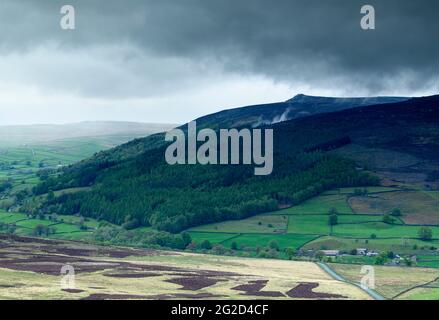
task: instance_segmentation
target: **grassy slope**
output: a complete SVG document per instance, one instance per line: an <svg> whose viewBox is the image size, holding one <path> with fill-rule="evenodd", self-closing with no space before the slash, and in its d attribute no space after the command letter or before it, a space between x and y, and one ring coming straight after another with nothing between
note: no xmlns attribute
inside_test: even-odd
<svg viewBox="0 0 439 320"><path fill-rule="evenodd" d="M375 272L375 282L376 290L385 297L389 299L396 297L403 292L417 286L422 285L436 279L439 275L439 270L433 269L404 268L375 266L374 268ZM354 282L359 283L364 275L361 272L361 266L337 264L332 264L331 267L338 273L349 280Z"/></svg>
<svg viewBox="0 0 439 320"><path fill-rule="evenodd" d="M422 241L418 239L419 226L404 225L403 220L396 218L396 225L383 224L382 219L385 212L381 212L377 215L363 214L354 214L350 208L348 199L352 196L353 188L344 188L339 190L334 190L296 206L273 213L255 216L248 219L237 221L230 221L198 227L189 230L196 241L208 240L215 244L221 244L229 248L233 242L243 247L266 247L271 240L276 240L282 249L287 247L319 250L324 249L336 249L348 251L358 248L366 248L379 251L391 251L403 254L411 254L418 253L423 250L431 260L431 252L427 249L433 246L439 247L439 240L428 241ZM384 194L405 193L399 189L395 188L367 188L371 198ZM338 225L333 227L332 232L328 222L328 212L333 207L337 207L341 213L338 218ZM431 266L438 266L438 261L420 261L420 265ZM432 227L434 237L439 238L439 227ZM372 234L376 235L378 239L371 239ZM288 228L285 234L285 226L288 222ZM410 190L407 194L414 194Z"/></svg>

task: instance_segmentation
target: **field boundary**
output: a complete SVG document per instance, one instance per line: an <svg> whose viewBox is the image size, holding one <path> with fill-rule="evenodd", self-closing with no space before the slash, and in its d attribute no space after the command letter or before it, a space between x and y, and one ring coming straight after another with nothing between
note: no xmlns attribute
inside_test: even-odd
<svg viewBox="0 0 439 320"><path fill-rule="evenodd" d="M413 290L421 288L424 288L429 285L439 280L439 277L436 277L436 278L423 284L414 286L403 291L399 293L393 297L392 296L392 300L393 300Z"/></svg>

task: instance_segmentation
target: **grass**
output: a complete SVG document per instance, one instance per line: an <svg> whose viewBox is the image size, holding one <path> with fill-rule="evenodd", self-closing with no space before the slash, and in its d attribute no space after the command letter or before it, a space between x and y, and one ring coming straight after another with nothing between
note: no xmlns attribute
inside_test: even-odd
<svg viewBox="0 0 439 320"><path fill-rule="evenodd" d="M349 239L330 236L324 236L326 237L321 237L305 245L303 249L306 250L310 249L315 250L342 250L348 252L358 248L365 248L369 250L382 252L383 251L390 251L402 254L418 254L423 251L427 251L432 246L439 247L439 240L429 241L423 241L416 239ZM415 245L417 249L413 249Z"/></svg>
<svg viewBox="0 0 439 320"><path fill-rule="evenodd" d="M314 234L316 235L329 234L330 230L328 219L328 215L318 215L316 216L312 215L307 216L289 216L288 225L288 233L305 234Z"/></svg>
<svg viewBox="0 0 439 320"><path fill-rule="evenodd" d="M364 215L339 215L338 218L338 223L341 224L354 224L370 222L382 222L382 216ZM397 218L394 219L397 221L397 224L403 224L403 222Z"/></svg>
<svg viewBox="0 0 439 320"><path fill-rule="evenodd" d="M400 297L400 299L409 300L439 300L439 288L428 288L422 287L424 288L417 288L408 292Z"/></svg>
<svg viewBox="0 0 439 320"><path fill-rule="evenodd" d="M387 187L383 187L377 186L379 187L375 187L355 188L341 188L327 191L321 194L324 195L338 195L342 194L345 195L354 194L355 190L358 189L366 189L368 192L368 194L373 194L377 193L390 192L397 191L401 190L399 188Z"/></svg>
<svg viewBox="0 0 439 320"><path fill-rule="evenodd" d="M274 240L278 242L280 249L291 248L298 249L306 243L316 238L316 236L308 235L285 234L281 235L267 235L263 234L256 236L253 234L244 234L237 237L223 242L222 244L226 247L230 247L233 242L236 242L238 246L254 248L261 247L267 247L270 241Z"/></svg>
<svg viewBox="0 0 439 320"><path fill-rule="evenodd" d="M69 224L78 224L81 222L81 218L80 216L72 215L58 215L58 221L60 221ZM99 222L97 220L89 218L85 218L83 219L85 226L86 226L90 228L96 228L99 226Z"/></svg>
<svg viewBox="0 0 439 320"><path fill-rule="evenodd" d="M190 231L203 232L214 232L235 233L239 233L245 231L245 233L275 233L281 231L285 232L287 228L288 220L287 216L262 215L258 215L247 219L236 221L229 221L218 223L206 225L190 229Z"/></svg>
<svg viewBox="0 0 439 320"><path fill-rule="evenodd" d="M426 283L435 280L439 275L439 270L423 268L404 268L396 267L374 266L376 290L385 297L390 299L409 289ZM337 264L331 264L330 266L339 274L351 281L359 283L364 275L361 272L361 266Z"/></svg>
<svg viewBox="0 0 439 320"><path fill-rule="evenodd" d="M55 230L55 234L50 236L69 240L80 240L91 234L92 230L81 230L79 223L81 218L77 216L72 216L58 215L58 222L52 221L47 218L45 219L30 219L27 215L20 213L6 213L4 210L0 212L0 222L8 224L16 224L16 234L24 236L32 236L36 226L40 225L49 226ZM99 222L93 219L86 219L84 223L88 228L94 229L98 227Z"/></svg>
<svg viewBox="0 0 439 320"><path fill-rule="evenodd" d="M422 267L435 268L439 268L439 261L418 261L417 264L417 266Z"/></svg>
<svg viewBox="0 0 439 320"><path fill-rule="evenodd" d="M237 236L236 234L226 233L216 233L196 232L189 232L193 241L200 242L204 241L202 240L207 240L213 244L218 244L223 242L229 239Z"/></svg>
<svg viewBox="0 0 439 320"><path fill-rule="evenodd" d="M385 211L375 212L378 214L355 214L350 208L347 201L355 188L343 188L335 194L323 195L309 200L300 205L268 214L260 215L237 221L229 221L197 227L189 230L196 233L197 240L207 239L213 243L222 243L228 246L234 241L246 247L265 247L270 240L275 239L282 243L282 247L290 246L298 248L305 244L305 248L319 250L323 248L329 249L350 250L360 248L365 248L378 251L392 251L400 253L416 253L422 248L439 247L439 240L425 242L417 239L420 226L407 225L399 218L395 218L396 223L392 225L381 222ZM356 198L367 199L382 196L393 199L400 194L407 195L417 194L411 191L405 193L396 188L374 187L369 189L369 196ZM328 213L331 208L335 208L339 211L338 224L330 229ZM439 226L431 227L434 237L439 238ZM231 240L224 240L229 237L235 237ZM377 239L372 239L372 235L376 235ZM313 238L319 238L309 243Z"/></svg>
<svg viewBox="0 0 439 320"><path fill-rule="evenodd" d="M2 222L8 224L12 224L25 219L28 219L27 215L18 213L0 213L0 222Z"/></svg>
<svg viewBox="0 0 439 320"><path fill-rule="evenodd" d="M421 227L415 226L411 226L391 225L380 222L370 222L372 223L356 224L347 224L334 226L333 235L344 237L370 238L373 233L379 238L418 238L418 232ZM431 227L434 236L439 236L439 227Z"/></svg>
<svg viewBox="0 0 439 320"><path fill-rule="evenodd" d="M89 157L98 152L118 145L139 137L139 134L117 134L105 136L93 137L84 137L50 141L44 142L35 142L27 144L21 143L16 143L0 142L0 181L8 179L12 180L13 184L13 189L9 192L12 197L18 192L22 190L31 188L40 182L36 173L43 168L56 168L69 165ZM69 192L75 192L80 190L66 190ZM57 195L61 193L66 191L60 191Z"/></svg>
<svg viewBox="0 0 439 320"><path fill-rule="evenodd" d="M103 269L93 272L81 272L75 279L76 289L82 290L76 293L69 293L61 290L59 274L43 274L36 271L22 271L14 269L13 265L8 269L0 269L0 299L30 299L37 300L78 299L85 298L93 294L123 295L152 298L158 295L173 297L184 294L189 296L199 294L212 294L214 299L266 299L249 295L241 295L234 287L258 280L263 280L268 283L262 291L274 291L282 293L280 299L289 299L284 294L302 282L312 282L318 284L317 292L332 294L341 294L349 299L369 299L367 295L357 287L331 278L314 263L232 257L222 257L207 255L155 251L154 253L137 251L135 256L123 258L111 258L105 253L106 247L102 253L99 247L75 243L47 243L43 246L38 243L12 243L4 249L0 248L0 262L18 254L30 262L24 262L30 270L37 270L34 261L46 261L50 259L57 261L68 261L73 260L72 265L76 267L81 262L73 262L87 257L89 264L99 266ZM198 290L182 290L180 285L167 281L183 277L203 277L207 273L219 272L222 281ZM118 273L139 273L134 270L121 270L119 265L129 263L139 270L145 265L157 276L133 278L113 277L107 275ZM67 258L64 252L65 248L71 252ZM54 268L58 268L58 262Z"/></svg>
<svg viewBox="0 0 439 320"><path fill-rule="evenodd" d="M55 223L49 220L31 219L27 219L29 220L25 220L17 222L16 225L19 227L30 229L34 229L35 227L39 225L50 226L54 224Z"/></svg>
<svg viewBox="0 0 439 320"><path fill-rule="evenodd" d="M433 197L428 193L420 191L403 191L401 192L384 193L367 197L354 197L349 200L350 204L355 212L365 214L380 214L388 212L396 208L400 209L403 215L402 219L408 224L439 224L439 217L438 212L439 204L439 200Z"/></svg>
<svg viewBox="0 0 439 320"><path fill-rule="evenodd" d="M303 214L328 214L331 209L334 208L341 214L353 214L353 212L349 206L346 199L346 195L329 195L327 196L321 196L313 198L299 205L273 213L274 214L288 215Z"/></svg>
<svg viewBox="0 0 439 320"><path fill-rule="evenodd" d="M57 233L53 235L49 236L52 238L67 240L81 241L85 241L89 239L87 238L93 233L90 231L72 231L74 232L66 233Z"/></svg>
<svg viewBox="0 0 439 320"><path fill-rule="evenodd" d="M425 193L434 199L439 200L439 191L426 191Z"/></svg>
<svg viewBox="0 0 439 320"><path fill-rule="evenodd" d="M419 247L439 246L438 241L424 242L417 240L402 240L402 238L417 238L419 227L403 225L403 221L398 220L397 225L388 225L381 222L383 214L395 208L400 208L404 215L402 219L407 223L426 223L439 224L437 209L439 205L439 192L428 191L405 191L397 188L379 187L367 187L369 197L351 197L356 188L344 188L328 191L297 206L237 221L229 221L196 227L189 230L193 239L198 242L208 240L213 244L223 244L228 247L234 241L245 247L265 247L270 240L277 240L282 248L292 247L297 249L304 245L308 248L324 248L333 249L365 247L380 251L385 250L400 252L417 252L412 248L415 244ZM41 162L47 167L55 167L72 163L87 157L98 151L114 145L116 137L108 137L104 139L83 138L23 146L4 146L0 148L0 164L8 164L0 167L0 179L12 178L14 185L11 195L33 186L40 181L36 175ZM86 239L91 233L79 229L80 216L58 216L60 223L54 224L50 220L28 219L26 215L0 212L0 222L17 224L17 234L30 235L37 224L50 225L56 229L55 237L76 240ZM328 224L328 213L333 207L339 212L338 225L331 230ZM91 219L84 222L88 228L95 229L100 225L98 221ZM66 193L78 192L86 189L74 188L55 192L57 196ZM436 262L422 260L423 265L435 266ZM439 237L439 227L432 227L434 236ZM370 239L366 241L374 233L379 239ZM356 242L355 238L365 238ZM360 213L377 214L376 216Z"/></svg>

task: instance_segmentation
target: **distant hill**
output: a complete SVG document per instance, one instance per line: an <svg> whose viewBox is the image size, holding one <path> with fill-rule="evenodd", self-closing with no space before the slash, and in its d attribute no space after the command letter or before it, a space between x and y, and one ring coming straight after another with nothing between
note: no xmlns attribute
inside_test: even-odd
<svg viewBox="0 0 439 320"><path fill-rule="evenodd" d="M75 138L86 137L96 137L120 135L128 135L138 137L166 131L177 125L171 124L141 123L131 122L119 122L115 121L111 122L86 122L56 125L47 124L35 125L0 126L0 146L6 144L11 145L31 143L36 143Z"/></svg>

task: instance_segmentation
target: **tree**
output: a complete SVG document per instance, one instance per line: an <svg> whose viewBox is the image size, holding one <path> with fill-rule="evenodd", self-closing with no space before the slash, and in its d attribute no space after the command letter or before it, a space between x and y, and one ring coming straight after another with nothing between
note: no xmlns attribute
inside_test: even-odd
<svg viewBox="0 0 439 320"><path fill-rule="evenodd" d="M407 267L411 267L413 264L413 262L410 258L404 257L403 261L404 263Z"/></svg>
<svg viewBox="0 0 439 320"><path fill-rule="evenodd" d="M47 197L47 201L50 202L54 200L55 199L55 195L53 191L51 191L53 190L49 191Z"/></svg>
<svg viewBox="0 0 439 320"><path fill-rule="evenodd" d="M377 258L376 256L375 265L383 265L387 262L388 258L388 253L386 252L381 253Z"/></svg>
<svg viewBox="0 0 439 320"><path fill-rule="evenodd" d="M237 242L233 241L231 244L231 249L234 250L238 250L238 246Z"/></svg>
<svg viewBox="0 0 439 320"><path fill-rule="evenodd" d="M212 245L209 240L205 240L201 242L200 247L201 249L208 250L212 249Z"/></svg>
<svg viewBox="0 0 439 320"><path fill-rule="evenodd" d="M324 252L320 251L318 251L317 253L316 251L315 257L317 260L322 261L325 256Z"/></svg>
<svg viewBox="0 0 439 320"><path fill-rule="evenodd" d="M223 246L218 244L219 245L215 245L212 250L215 255L225 255L227 253L227 249Z"/></svg>
<svg viewBox="0 0 439 320"><path fill-rule="evenodd" d="M270 249L267 253L267 257L271 259L277 259L279 256L278 250L272 249Z"/></svg>
<svg viewBox="0 0 439 320"><path fill-rule="evenodd" d="M396 222L396 220L391 216L387 214L383 216L383 222L387 224L395 224Z"/></svg>
<svg viewBox="0 0 439 320"><path fill-rule="evenodd" d="M274 240L271 240L268 244L268 246L269 248L274 250L279 251L280 248L279 245L278 241Z"/></svg>
<svg viewBox="0 0 439 320"><path fill-rule="evenodd" d="M49 235L49 231L48 227L45 226L41 224L39 224L34 228L33 233L36 236L47 236Z"/></svg>
<svg viewBox="0 0 439 320"><path fill-rule="evenodd" d="M396 208L391 211L391 215L395 217L399 217L402 216L402 213L400 209Z"/></svg>
<svg viewBox="0 0 439 320"><path fill-rule="evenodd" d="M284 251L288 258L288 260L292 260L293 256L294 258L295 253L295 249L293 248L285 248L285 250Z"/></svg>
<svg viewBox="0 0 439 320"><path fill-rule="evenodd" d="M183 241L184 242L186 247L192 242L192 240L191 235L187 232L182 232L181 235L181 237Z"/></svg>
<svg viewBox="0 0 439 320"><path fill-rule="evenodd" d="M388 253L387 251L387 257L390 259L394 259L395 257L395 255L393 251L389 251Z"/></svg>
<svg viewBox="0 0 439 320"><path fill-rule="evenodd" d="M430 241L433 237L433 233L431 228L427 227L423 226L425 227L421 227L418 232L419 238L424 241Z"/></svg>
<svg viewBox="0 0 439 320"><path fill-rule="evenodd" d="M330 214L329 220L329 224L330 226L334 226L338 224L338 216L336 214L332 214L331 216Z"/></svg>

